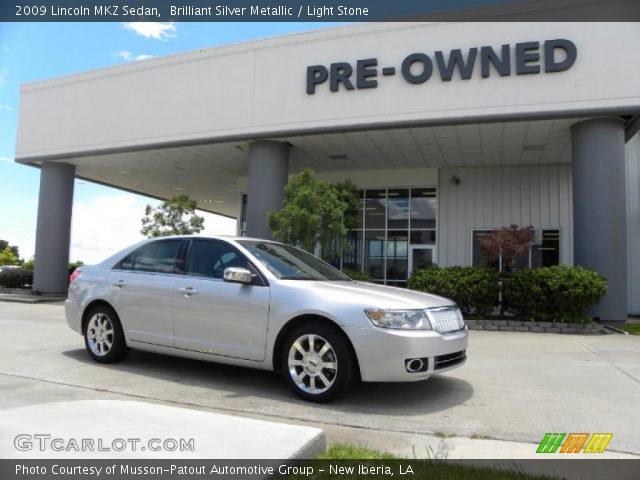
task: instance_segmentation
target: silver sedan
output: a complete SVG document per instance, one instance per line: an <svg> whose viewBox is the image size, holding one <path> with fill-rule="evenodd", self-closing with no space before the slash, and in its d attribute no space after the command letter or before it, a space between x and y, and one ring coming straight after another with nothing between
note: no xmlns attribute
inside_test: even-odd
<svg viewBox="0 0 640 480"><path fill-rule="evenodd" d="M126 249L95 266L83 266L72 274L65 309L68 326L84 336L87 353L96 361L109 364L123 359L130 348L215 362L280 371L295 393L306 400L326 402L343 395L358 380L373 382L418 381L459 366L466 360L468 333L459 309L452 301L434 295L351 280L340 271L300 249L271 241L247 238L182 236L147 240Z"/></svg>

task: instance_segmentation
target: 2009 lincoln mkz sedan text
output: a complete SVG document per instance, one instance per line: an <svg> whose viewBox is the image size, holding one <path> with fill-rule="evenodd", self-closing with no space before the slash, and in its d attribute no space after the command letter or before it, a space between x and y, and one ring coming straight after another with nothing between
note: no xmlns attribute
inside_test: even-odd
<svg viewBox="0 0 640 480"><path fill-rule="evenodd" d="M83 335L89 355L98 362L109 363L122 360L129 348L283 372L285 380L299 396L307 400L325 402L341 396L358 380L370 382L417 381L461 365L466 359L468 333L460 311L452 301L434 295L351 280L340 271L300 249L271 241L249 238L182 236L147 240L126 249L95 266L84 266L73 273L65 306L67 322L72 329Z"/></svg>

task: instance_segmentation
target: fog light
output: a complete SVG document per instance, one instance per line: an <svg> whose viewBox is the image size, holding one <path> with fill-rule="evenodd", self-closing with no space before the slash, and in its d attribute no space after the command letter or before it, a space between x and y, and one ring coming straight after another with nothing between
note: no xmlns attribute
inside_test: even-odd
<svg viewBox="0 0 640 480"><path fill-rule="evenodd" d="M427 358L414 358L405 360L405 367L407 372L412 373L425 372L428 368Z"/></svg>

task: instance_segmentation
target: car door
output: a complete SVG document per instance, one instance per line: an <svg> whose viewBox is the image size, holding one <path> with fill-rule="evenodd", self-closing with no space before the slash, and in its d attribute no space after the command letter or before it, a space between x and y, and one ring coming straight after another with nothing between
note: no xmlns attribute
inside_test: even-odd
<svg viewBox="0 0 640 480"><path fill-rule="evenodd" d="M174 291L174 318L175 346L179 348L250 360L263 361L265 357L265 349L269 310L270 290L267 283L239 250L229 243L221 240L193 239L187 249L184 264L184 276L176 279ZM226 267L240 267L250 269L254 274L253 285L225 282L222 277Z"/></svg>
<svg viewBox="0 0 640 480"><path fill-rule="evenodd" d="M127 338L134 341L166 346L173 346L173 295L176 278L178 277L177 262L182 245L186 242L182 239L168 239L147 243L128 255L113 268L110 277L112 293L111 300L120 318Z"/></svg>

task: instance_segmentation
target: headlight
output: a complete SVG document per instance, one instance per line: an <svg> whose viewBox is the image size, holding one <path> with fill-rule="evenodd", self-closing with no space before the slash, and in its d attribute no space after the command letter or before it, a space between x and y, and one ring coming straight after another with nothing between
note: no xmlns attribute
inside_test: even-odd
<svg viewBox="0 0 640 480"><path fill-rule="evenodd" d="M417 330L431 330L432 326L424 310L390 310L366 309L365 313L373 325L380 327L394 329Z"/></svg>

